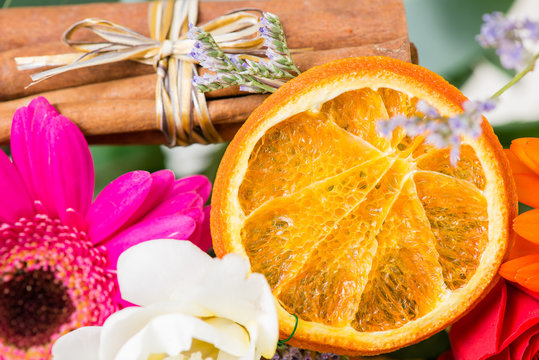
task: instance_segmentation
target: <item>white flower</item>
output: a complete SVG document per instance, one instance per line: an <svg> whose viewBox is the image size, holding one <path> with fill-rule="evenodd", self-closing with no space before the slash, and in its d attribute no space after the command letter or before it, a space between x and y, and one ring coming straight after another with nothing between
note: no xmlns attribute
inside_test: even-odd
<svg viewBox="0 0 539 360"><path fill-rule="evenodd" d="M260 273L249 274L249 261L232 253L221 259L213 259L188 241L166 240L152 240L135 246L124 252L118 260L118 279L122 296L125 300L141 306L126 308L115 313L108 318L102 327L83 327L65 335L56 342L52 351L54 360L188 360L236 360L253 360L262 357L271 358L275 353L278 337L278 322L273 297L266 279Z"/></svg>

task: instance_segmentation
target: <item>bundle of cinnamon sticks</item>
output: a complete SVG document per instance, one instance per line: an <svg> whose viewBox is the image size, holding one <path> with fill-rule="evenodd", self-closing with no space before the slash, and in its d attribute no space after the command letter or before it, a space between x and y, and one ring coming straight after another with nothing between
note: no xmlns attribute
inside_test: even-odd
<svg viewBox="0 0 539 360"><path fill-rule="evenodd" d="M88 17L102 18L127 27L144 35L148 36L148 3L106 3L70 6L16 8L0 10L0 21L3 25L0 43L0 145L9 142L9 132L13 113L16 108L26 104L37 95L45 96L58 110L79 125L91 143L165 143L165 137L158 129L155 119L155 70L150 66L127 61L68 72L26 88L31 81L29 75L37 70L18 71L14 61L15 57L61 54L74 51L60 42L62 33L73 23ZM381 0L374 2L367 0L321 0L299 1L280 0L244 1L201 1L198 16L200 25L236 9L253 8L274 13L281 18L290 49L308 48L313 50L294 53L293 59L301 71L340 58L365 55L383 55L411 61L411 51L407 33L405 15L401 0ZM213 124L224 139L231 139L243 122L267 95L255 95L241 92L236 86L206 93L208 107ZM93 35L80 34L80 40Z"/></svg>

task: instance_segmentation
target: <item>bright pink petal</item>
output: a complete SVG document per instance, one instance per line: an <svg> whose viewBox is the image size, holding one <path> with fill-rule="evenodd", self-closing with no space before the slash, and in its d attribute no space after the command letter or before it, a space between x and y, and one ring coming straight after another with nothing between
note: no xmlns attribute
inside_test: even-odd
<svg viewBox="0 0 539 360"><path fill-rule="evenodd" d="M196 175L188 177L177 180L174 184L173 191L175 194L183 192L188 192L195 191L202 197L204 202L206 202L211 192L211 184L209 180L205 177L201 175Z"/></svg>
<svg viewBox="0 0 539 360"><path fill-rule="evenodd" d="M169 198L165 200L154 209L150 212L144 217L145 220L150 218L157 217L174 214L182 214L191 216L193 214L187 213L191 209L196 209L200 210L202 208L204 201L197 193L193 192L186 193L181 193Z"/></svg>
<svg viewBox="0 0 539 360"><path fill-rule="evenodd" d="M206 251L211 247L211 237L209 227L209 206L203 209L204 200L197 192L188 192L184 193L180 193L173 197L166 200L142 219L145 221L153 218L175 214L189 216L196 222L197 226L190 238L191 241L203 250Z"/></svg>
<svg viewBox="0 0 539 360"><path fill-rule="evenodd" d="M130 227L108 240L104 245L108 251L109 267L115 269L117 264L117 260L120 254L128 248L144 241L155 239L169 239L188 240L193 233L196 227L196 222L190 217L178 215L171 215L158 218L153 218L147 221L140 222L135 225Z"/></svg>
<svg viewBox="0 0 539 360"><path fill-rule="evenodd" d="M50 126L47 132L48 152L48 172L45 185L52 194L57 212L62 220L66 221L66 209L73 209L85 217L92 200L94 189L94 171L92 158L86 141L82 133L77 126L64 116L58 116L49 122Z"/></svg>
<svg viewBox="0 0 539 360"><path fill-rule="evenodd" d="M501 337L500 350L506 347L518 337L530 328L538 324L539 324L539 300L520 290L509 284L507 286L507 301L506 312Z"/></svg>
<svg viewBox="0 0 539 360"><path fill-rule="evenodd" d="M87 219L89 226L89 232L90 238L95 245L113 234L129 221L131 217L140 207L144 202L151 189L152 181L152 177L148 172L142 171L135 171L122 175L113 181L102 190L88 211Z"/></svg>
<svg viewBox="0 0 539 360"><path fill-rule="evenodd" d="M6 222L11 223L15 222L22 217L30 217L33 213L33 203L30 198L18 171L4 152L0 151L0 222Z"/></svg>
<svg viewBox="0 0 539 360"><path fill-rule="evenodd" d="M77 126L57 112L44 97L38 97L31 102L28 107L24 107L17 110L13 119L11 138L12 154L14 162L27 186L30 197L41 202L48 212L54 215L58 215L65 221L65 212L69 207L84 215L87 210L93 195L93 183L94 179L92 159L86 141Z"/></svg>
<svg viewBox="0 0 539 360"><path fill-rule="evenodd" d="M39 97L31 101L28 107L24 107L17 109L14 115L11 131L11 148L13 161L26 185L30 197L34 200L40 201L44 207L51 215L55 215L56 208L50 193L44 185L44 174L48 174L48 159L44 157L44 153L48 153L48 145L46 137L46 130L49 125L50 120L58 114L54 108L43 97Z"/></svg>
<svg viewBox="0 0 539 360"><path fill-rule="evenodd" d="M162 170L151 174L152 181L150 190L144 201L134 214L130 218L130 222L124 226L128 226L133 224L145 216L149 212L157 206L160 205L171 192L172 186L174 182L174 173L169 170Z"/></svg>
<svg viewBox="0 0 539 360"><path fill-rule="evenodd" d="M483 300L469 313L463 318L453 325L450 332L450 339L455 359L464 360L474 360L485 359L498 353L499 349L498 345L504 317L508 295L505 281L501 280Z"/></svg>

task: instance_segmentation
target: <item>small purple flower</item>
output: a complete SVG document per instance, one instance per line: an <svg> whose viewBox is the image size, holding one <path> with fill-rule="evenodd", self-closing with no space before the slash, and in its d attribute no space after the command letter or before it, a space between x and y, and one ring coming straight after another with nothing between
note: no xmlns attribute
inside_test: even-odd
<svg viewBox="0 0 539 360"><path fill-rule="evenodd" d="M237 55L229 55L228 57L233 64L239 69L246 67L246 66L242 61Z"/></svg>
<svg viewBox="0 0 539 360"><path fill-rule="evenodd" d="M480 33L475 39L484 47L496 47L503 41L510 37L512 33L517 27L515 22L511 21L500 12L493 12L495 13L482 15L484 23L481 28Z"/></svg>
<svg viewBox="0 0 539 360"><path fill-rule="evenodd" d="M390 137L393 132L399 125L399 124L403 122L406 117L403 115L398 115L400 116L393 117L387 120L383 121L378 121L376 125L378 131L382 136L386 137Z"/></svg>
<svg viewBox="0 0 539 360"><path fill-rule="evenodd" d="M538 41L539 39L539 23L533 21L529 19L525 19L523 24L523 28L527 33L527 38L533 41Z"/></svg>
<svg viewBox="0 0 539 360"><path fill-rule="evenodd" d="M439 114L437 110L426 102L427 101L422 100L418 100L416 105L416 109L420 112L426 115L426 116L434 118L439 117Z"/></svg>
<svg viewBox="0 0 539 360"><path fill-rule="evenodd" d="M486 48L494 48L503 66L510 69L518 69L524 67L527 63L533 59L533 55L528 45L539 40L539 24L529 19L519 20L511 20L499 12L483 15L484 23L481 28L480 34L476 38L480 45Z"/></svg>
<svg viewBox="0 0 539 360"><path fill-rule="evenodd" d="M508 69L516 69L524 67L530 57L529 53L527 52L522 44L506 42L496 49L496 53L499 57L502 65L503 66Z"/></svg>
<svg viewBox="0 0 539 360"><path fill-rule="evenodd" d="M482 113L493 110L496 105L496 101L492 99L485 101L466 101L463 105L464 112L460 114L450 117L441 116L435 108L423 101L418 101L416 105L417 114L407 117L402 115L398 115L386 120L380 120L377 124L377 128L380 133L387 138L391 136L394 129L400 127L405 130L408 136L413 137L424 134L426 142L438 148L443 148L450 147L450 162L455 167L460 155L460 146L463 138L478 138L481 134Z"/></svg>

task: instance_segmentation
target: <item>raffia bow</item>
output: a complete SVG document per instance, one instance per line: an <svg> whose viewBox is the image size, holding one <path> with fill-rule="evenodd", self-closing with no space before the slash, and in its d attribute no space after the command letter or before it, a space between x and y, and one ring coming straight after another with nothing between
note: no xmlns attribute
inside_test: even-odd
<svg viewBox="0 0 539 360"><path fill-rule="evenodd" d="M127 28L105 20L91 18L83 20L71 26L64 34L62 40L78 52L67 54L15 58L19 70L39 68L45 66L61 66L31 75L34 84L67 71L126 60L135 61L153 66L157 71L156 94L156 102L157 126L164 132L169 146L190 144L196 142L203 144L221 142L221 138L212 124L204 95L196 90L192 83L192 77L198 74L194 61L189 55L195 41L187 39L188 26L197 22L198 0L169 0L152 2L150 6L150 38ZM220 17L200 27L211 34L225 53L254 53L262 47L264 41L259 32L258 17L245 11L238 11ZM73 41L74 34L81 29L88 29L100 37L103 41Z"/></svg>

